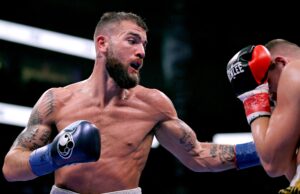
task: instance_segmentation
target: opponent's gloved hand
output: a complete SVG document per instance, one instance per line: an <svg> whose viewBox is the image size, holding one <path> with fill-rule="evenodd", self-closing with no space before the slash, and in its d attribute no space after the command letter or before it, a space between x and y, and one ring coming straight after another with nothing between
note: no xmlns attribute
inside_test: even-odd
<svg viewBox="0 0 300 194"><path fill-rule="evenodd" d="M96 126L85 120L81 120L73 123L68 126L64 129L54 138L53 142L49 144L39 148L33 151L30 156L29 161L32 170L37 176L41 176L50 173L63 166L78 163L90 162L98 160L100 156L101 150L99 130Z"/></svg>
<svg viewBox="0 0 300 194"><path fill-rule="evenodd" d="M230 82L234 90L237 97L243 102L248 123L251 124L252 121L259 117L264 116L270 116L271 112L268 87L266 80L269 67L271 63L271 56L268 50L262 45L251 45L244 48L234 55L228 63L227 66L227 75Z"/></svg>

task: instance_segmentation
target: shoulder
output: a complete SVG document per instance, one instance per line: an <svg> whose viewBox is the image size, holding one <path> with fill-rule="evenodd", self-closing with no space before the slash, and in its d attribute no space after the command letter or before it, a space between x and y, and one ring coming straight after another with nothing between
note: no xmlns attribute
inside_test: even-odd
<svg viewBox="0 0 300 194"><path fill-rule="evenodd" d="M66 98L66 97L71 94L68 93L68 89L63 87L58 87L56 88L50 88L44 92L41 96L39 100L39 102L42 102L46 100L47 101L54 101L54 100L56 101L62 98Z"/></svg>
<svg viewBox="0 0 300 194"><path fill-rule="evenodd" d="M52 99L56 101L65 101L73 95L76 91L80 90L81 84L81 82L76 82L78 83L72 83L74 84L67 85L63 87L56 87L50 88L43 93L41 97L51 98Z"/></svg>
<svg viewBox="0 0 300 194"><path fill-rule="evenodd" d="M71 98L73 92L69 84L68 86L62 87L56 87L50 88L43 92L42 94L36 103L34 107L41 111L46 107L52 112L56 110L65 102L70 98Z"/></svg>
<svg viewBox="0 0 300 194"><path fill-rule="evenodd" d="M143 97L145 101L146 100L151 102L152 101L156 101L154 102L160 101L165 102L163 101L170 102L171 102L170 98L164 93L161 91L157 89L153 88L148 88L141 86L137 86L136 91L137 91L136 95L139 97Z"/></svg>
<svg viewBox="0 0 300 194"><path fill-rule="evenodd" d="M137 86L136 90L137 90L136 96L139 98L142 98L143 100L144 101L151 106L155 107L159 112L168 113L173 115L176 114L176 111L172 102L170 98L163 92L157 89L153 88L148 88L141 86Z"/></svg>

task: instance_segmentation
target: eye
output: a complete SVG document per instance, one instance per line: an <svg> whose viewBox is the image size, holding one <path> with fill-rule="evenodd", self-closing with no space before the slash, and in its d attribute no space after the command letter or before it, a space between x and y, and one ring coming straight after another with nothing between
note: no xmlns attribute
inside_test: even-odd
<svg viewBox="0 0 300 194"><path fill-rule="evenodd" d="M135 39L131 38L130 37L127 41L130 43L128 44L132 44L132 45L137 43L137 41Z"/></svg>

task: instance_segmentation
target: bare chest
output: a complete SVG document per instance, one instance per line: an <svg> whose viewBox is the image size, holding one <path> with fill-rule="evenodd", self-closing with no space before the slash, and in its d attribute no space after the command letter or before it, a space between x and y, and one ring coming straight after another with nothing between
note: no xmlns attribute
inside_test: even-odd
<svg viewBox="0 0 300 194"><path fill-rule="evenodd" d="M154 110L157 110L150 105L144 102L136 100L128 101L121 101L113 102L104 107L92 100L79 100L67 102L61 108L57 116L57 128L60 130L69 124L77 120L87 120L98 126L101 136L103 145L110 147L127 147L130 149L135 149L142 145L146 139L147 139L153 128L159 120L160 114Z"/></svg>

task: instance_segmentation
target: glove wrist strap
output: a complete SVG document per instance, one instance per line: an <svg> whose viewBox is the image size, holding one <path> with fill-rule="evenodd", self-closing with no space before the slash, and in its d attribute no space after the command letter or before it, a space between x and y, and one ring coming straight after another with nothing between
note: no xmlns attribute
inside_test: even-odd
<svg viewBox="0 0 300 194"><path fill-rule="evenodd" d="M235 162L236 162L237 169L243 169L255 166L261 165L260 162L260 160L257 154L254 142L247 142L249 143L236 144L235 149L236 158Z"/></svg>
<svg viewBox="0 0 300 194"><path fill-rule="evenodd" d="M271 114L271 110L269 98L269 94L267 93L258 93L251 96L244 100L244 103L243 101L245 111L247 118L248 123L251 124L256 118L264 116L270 116Z"/></svg>

